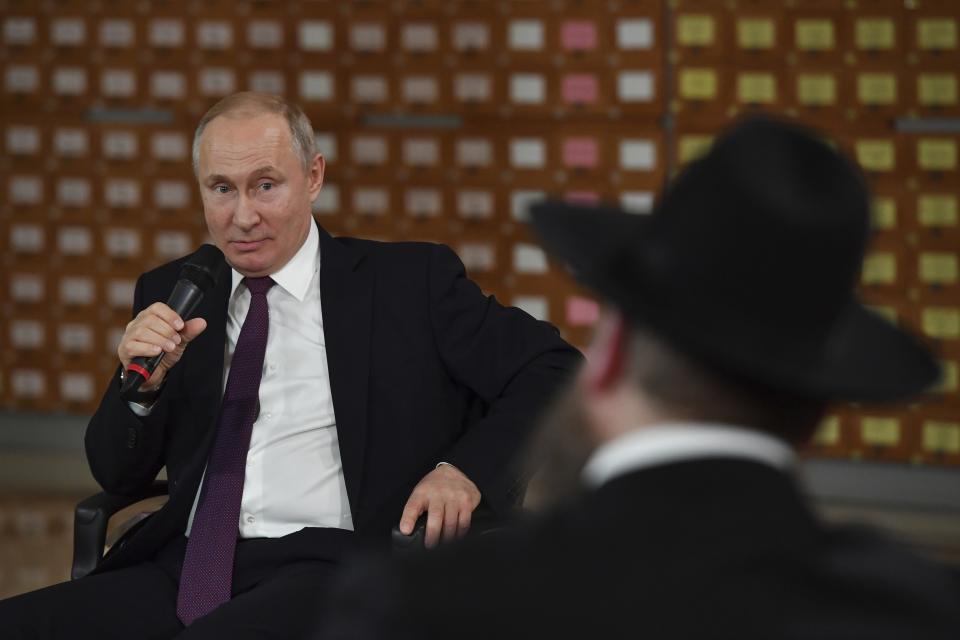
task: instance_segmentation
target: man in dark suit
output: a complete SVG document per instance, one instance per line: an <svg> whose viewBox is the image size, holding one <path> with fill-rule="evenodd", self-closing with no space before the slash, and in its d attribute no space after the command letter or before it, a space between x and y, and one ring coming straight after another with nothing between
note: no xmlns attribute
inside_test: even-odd
<svg viewBox="0 0 960 640"><path fill-rule="evenodd" d="M486 536L384 564L371 561L346 573L321 637L329 639L406 638L842 638L960 638L960 593L951 575L865 530L827 527L816 518L796 485L794 447L810 437L827 403L834 400L890 401L921 392L938 378L936 361L911 337L861 305L853 292L869 230L869 196L857 169L813 134L778 121L752 120L720 136L707 156L691 164L671 186L650 217L556 203L534 207L533 220L545 243L609 303L577 384L547 421L534 457L545 465L535 486L543 502L560 505L517 531Z"/></svg>
<svg viewBox="0 0 960 640"><path fill-rule="evenodd" d="M170 500L91 576L0 603L3 637L182 638L301 637L315 620L329 578L347 547L387 542L394 525L409 534L420 513L427 514L426 544L464 535L480 502L495 514L507 514L524 490L512 460L539 408L581 359L551 326L483 295L451 250L441 245L375 242L330 236L313 222L310 205L323 185L324 159L315 152L311 124L298 108L275 96L243 92L219 102L203 117L195 135L194 162L209 232L231 267L204 299L193 318L180 318L166 303L184 259L143 274L136 285L134 315L117 350L122 366L87 428L86 447L93 475L108 492L135 493L166 467ZM161 363L131 398L121 398L120 389L135 357L162 355Z"/></svg>

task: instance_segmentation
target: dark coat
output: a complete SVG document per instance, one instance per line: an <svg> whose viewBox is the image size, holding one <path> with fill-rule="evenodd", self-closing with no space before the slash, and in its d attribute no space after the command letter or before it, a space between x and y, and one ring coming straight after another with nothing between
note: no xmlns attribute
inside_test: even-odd
<svg viewBox="0 0 960 640"><path fill-rule="evenodd" d="M455 638L459 640L500 638L788 638L822 640L833 638L911 640L960 638L960 593L954 577L864 530L824 528L812 515L791 479L771 467L749 461L705 459L655 467L618 477L571 505L505 535L492 534L414 557L358 563L346 572L329 606L328 624L319 637L332 640L387 638Z"/></svg>
<svg viewBox="0 0 960 640"><path fill-rule="evenodd" d="M540 408L580 362L581 355L561 339L555 328L483 295L477 286L465 277L463 265L447 246L421 243L382 243L331 236L320 229L320 290L327 356L344 476L357 537L386 540L415 484L441 460L456 465L479 486L486 504L496 513L506 513L524 492L512 462ZM86 432L86 450L94 477L108 493L132 493L148 485L165 465L171 493L169 502L148 520L119 552L108 556L100 570L130 565L148 558L171 537L183 532L211 446L220 402L230 278L226 277L208 294L195 315L208 319L208 327L190 346L168 376L163 390L150 415L139 419L119 397L117 378L112 381ZM136 287L134 313L170 295L182 259L141 275Z"/></svg>

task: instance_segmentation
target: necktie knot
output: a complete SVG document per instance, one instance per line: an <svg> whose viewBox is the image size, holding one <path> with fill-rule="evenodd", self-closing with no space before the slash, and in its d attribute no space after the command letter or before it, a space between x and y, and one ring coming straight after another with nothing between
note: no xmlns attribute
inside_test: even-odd
<svg viewBox="0 0 960 640"><path fill-rule="evenodd" d="M252 295L262 295L267 293L267 292L275 283L271 277L266 276L264 277L246 277L242 280Z"/></svg>

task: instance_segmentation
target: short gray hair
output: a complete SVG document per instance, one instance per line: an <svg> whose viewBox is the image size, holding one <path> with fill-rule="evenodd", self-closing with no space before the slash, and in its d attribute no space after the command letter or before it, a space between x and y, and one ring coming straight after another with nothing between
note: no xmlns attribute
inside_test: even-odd
<svg viewBox="0 0 960 640"><path fill-rule="evenodd" d="M200 138L207 125L217 117L225 114L237 112L252 116L266 113L281 114L289 126L294 151L300 159L303 170L307 172L316 154L314 130L309 119L297 105L280 96L268 93L247 91L235 93L222 99L211 107L203 116L198 124L194 134L192 146L192 163L195 176L199 175Z"/></svg>

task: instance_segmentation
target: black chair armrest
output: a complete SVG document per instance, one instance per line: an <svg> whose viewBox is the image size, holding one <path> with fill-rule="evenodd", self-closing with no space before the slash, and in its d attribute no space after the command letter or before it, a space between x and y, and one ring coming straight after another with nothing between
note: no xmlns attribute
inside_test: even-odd
<svg viewBox="0 0 960 640"><path fill-rule="evenodd" d="M410 535L405 535L400 531L399 526L395 526L391 533L391 543L393 551L403 553L424 549L427 514L425 511L418 519ZM485 504L481 504L472 514L470 530L467 535L472 537L504 531L508 528L508 523L495 515Z"/></svg>
<svg viewBox="0 0 960 640"><path fill-rule="evenodd" d="M85 499L76 505L74 520L74 548L71 578L77 579L90 573L101 562L106 541L107 527L110 517L125 508L146 499L167 494L168 486L166 481L156 481L141 492L129 495L120 495L105 493L99 493Z"/></svg>

